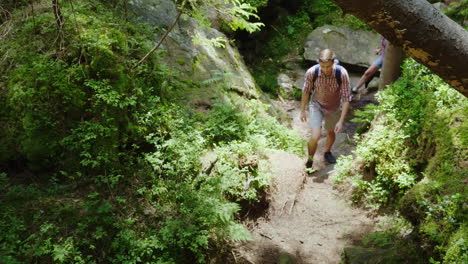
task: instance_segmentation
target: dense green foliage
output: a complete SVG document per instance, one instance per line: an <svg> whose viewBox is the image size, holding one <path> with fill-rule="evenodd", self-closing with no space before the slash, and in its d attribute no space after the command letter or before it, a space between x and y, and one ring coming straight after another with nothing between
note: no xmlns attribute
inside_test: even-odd
<svg viewBox="0 0 468 264"><path fill-rule="evenodd" d="M421 246L408 239L402 239L402 234L408 234L412 228L410 223L399 217L390 217L386 216L385 221L381 221L377 226L377 231L368 234L352 248L344 251L344 263L374 263L397 264L405 263L418 264L428 264L428 260L421 256L419 248Z"/></svg>
<svg viewBox="0 0 468 264"><path fill-rule="evenodd" d="M426 68L409 59L403 67L403 76L388 88L378 93L380 105L371 107L361 112L359 121L370 120L375 116L368 132L357 138L358 145L353 156L341 157L336 167L338 172L335 181L341 182L350 178L355 188L354 201L364 202L367 206L375 208L396 207L405 218L412 223L420 240L424 241L419 250L424 251L426 256L432 257L431 263L464 263L468 260L467 231L467 198L466 177L468 170L466 163L468 156L468 139L467 132L468 100L455 90L451 88L438 77L430 73Z"/></svg>
<svg viewBox="0 0 468 264"><path fill-rule="evenodd" d="M259 8L266 6L268 4L268 0L243 0L242 2L246 3L252 6L252 7Z"/></svg>
<svg viewBox="0 0 468 264"><path fill-rule="evenodd" d="M207 112L201 114L172 100L173 95L185 90L200 88L203 84L183 79L180 74L163 63L164 52L158 52L135 70L129 70L152 46L152 30L134 22L127 22L121 9L110 8L105 1L60 1L65 24L62 39L50 6L45 6L32 11L23 9L12 11L10 23L11 29L0 44L0 128L0 263L205 263L216 248L222 247L224 241L249 239L249 233L238 222L239 201L256 203L269 183L270 175L265 159L265 151L281 149L298 153L302 151L302 141L265 112L268 108L260 101L243 99L243 104L232 103L229 93Z"/></svg>
<svg viewBox="0 0 468 264"><path fill-rule="evenodd" d="M49 2L22 9L31 1L5 0L0 10L0 163L0 263L204 263L221 250L225 242L249 239L250 235L238 221L240 204L256 204L269 184L271 172L266 160L267 151L284 150L302 154L303 145L296 135L267 114L268 106L257 100L247 100L232 93L228 83L216 78L203 83L188 80L162 62L171 54L159 50L135 70L130 68L154 46L153 30L129 20L124 1L60 1L65 24L63 29L58 28ZM351 177L356 189L353 199L374 208L395 207L411 223L432 263L463 263L468 261L466 195L467 125L465 121L468 111L467 100L414 62L406 62L404 78L379 95L381 104L358 113L359 122L367 122L354 157L343 157L337 165L339 182ZM352 16L342 18L340 9L330 1L304 1L296 13L280 18L274 29L277 33L267 40L259 61L252 67L257 81L264 91L278 94L276 76L289 56L298 55L307 34L317 27L326 24L348 25L357 28L366 27ZM267 6L267 0L225 1L234 5L225 22L229 29L258 30L262 24L246 22L255 17L255 8ZM173 98L188 90L204 88L208 83L225 93L206 111L192 110ZM374 234L365 239L366 245L387 247L400 236L400 229ZM198 13L199 1L189 1L191 15L207 20L206 14ZM453 9L448 14L460 20L466 16L465 9Z"/></svg>
<svg viewBox="0 0 468 264"><path fill-rule="evenodd" d="M460 0L455 2L451 2L446 10L442 10L443 12L453 20L460 24L465 26L465 30L466 29L468 28L468 24L466 22L468 18L468 0Z"/></svg>
<svg viewBox="0 0 468 264"><path fill-rule="evenodd" d="M190 14L202 24L206 26L210 26L211 22L207 14L206 9L213 11L213 9L222 14L220 17L221 26L224 30L229 31L244 30L251 33L259 30L265 24L252 20L257 20L260 18L256 13L258 7L265 5L267 0L263 1L251 0L248 1L244 0L225 0L221 1L217 0L205 0L203 1L191 0L181 2L181 9L183 8L185 3L190 6Z"/></svg>

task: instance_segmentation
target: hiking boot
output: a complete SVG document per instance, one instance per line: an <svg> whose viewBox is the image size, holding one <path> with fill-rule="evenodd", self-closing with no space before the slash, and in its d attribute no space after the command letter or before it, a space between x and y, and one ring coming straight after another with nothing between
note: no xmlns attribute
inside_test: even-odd
<svg viewBox="0 0 468 264"><path fill-rule="evenodd" d="M357 94L358 92L358 88L357 87L353 87L351 90L351 91L353 94Z"/></svg>
<svg viewBox="0 0 468 264"><path fill-rule="evenodd" d="M313 160L308 160L305 165L306 167L305 172L309 175L313 174L316 171L313 168Z"/></svg>
<svg viewBox="0 0 468 264"><path fill-rule="evenodd" d="M330 164L332 164L336 163L336 159L332 154L331 152L325 152L324 155L325 160Z"/></svg>

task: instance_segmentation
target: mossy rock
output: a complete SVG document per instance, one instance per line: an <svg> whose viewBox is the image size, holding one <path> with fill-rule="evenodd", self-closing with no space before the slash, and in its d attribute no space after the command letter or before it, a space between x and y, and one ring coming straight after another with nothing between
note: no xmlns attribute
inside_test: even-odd
<svg viewBox="0 0 468 264"><path fill-rule="evenodd" d="M399 205L399 209L398 209L402 216L403 216L415 226L416 226L424 219L425 215L425 210L421 204L420 200L421 201L425 199L424 197L428 197L435 192L435 187L426 181L421 181L412 187L400 200Z"/></svg>
<svg viewBox="0 0 468 264"><path fill-rule="evenodd" d="M406 260L404 256L401 256L397 250L391 249L384 249L366 248L355 246L344 248L345 262L343 263L350 264L393 264L414 263L410 260Z"/></svg>
<svg viewBox="0 0 468 264"><path fill-rule="evenodd" d="M295 258L291 255L287 253L283 252L279 254L278 264L296 264L297 262Z"/></svg>

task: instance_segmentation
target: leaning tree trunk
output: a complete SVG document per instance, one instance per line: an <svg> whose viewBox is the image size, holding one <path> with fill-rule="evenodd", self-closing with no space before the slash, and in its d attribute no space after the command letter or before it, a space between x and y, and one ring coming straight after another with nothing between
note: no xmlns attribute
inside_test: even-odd
<svg viewBox="0 0 468 264"><path fill-rule="evenodd" d="M379 86L379 90L383 90L386 86L392 83L398 79L401 73L401 65L405 57L405 53L403 51L401 47L398 47L390 43L389 42L386 49L381 72L381 80Z"/></svg>
<svg viewBox="0 0 468 264"><path fill-rule="evenodd" d="M343 12L352 14L369 25L395 45L402 47L405 52L419 62L423 64L453 87L459 91L468 98L468 71L466 67L468 60L468 32L455 22L442 13L425 0L331 0L342 8Z"/></svg>

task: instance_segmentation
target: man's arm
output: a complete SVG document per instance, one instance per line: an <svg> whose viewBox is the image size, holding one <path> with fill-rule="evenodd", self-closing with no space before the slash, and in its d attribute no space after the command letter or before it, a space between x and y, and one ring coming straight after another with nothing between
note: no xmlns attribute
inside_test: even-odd
<svg viewBox="0 0 468 264"><path fill-rule="evenodd" d="M341 133L342 131L343 126L349 107L349 102L343 102L342 107L341 115L339 120L336 125L334 131L336 133Z"/></svg>
<svg viewBox="0 0 468 264"><path fill-rule="evenodd" d="M301 101L301 115L300 117L301 121L305 122L307 121L306 110L307 105L309 100L309 95L310 93L303 92L302 94Z"/></svg>
<svg viewBox="0 0 468 264"><path fill-rule="evenodd" d="M351 102L350 87L349 76L347 71L343 66L342 69L342 84L340 88L340 93L342 104L342 109L340 118L335 127L334 133L338 133L342 132L343 125L349 108L350 100Z"/></svg>
<svg viewBox="0 0 468 264"><path fill-rule="evenodd" d="M313 81L312 83L313 75L312 68L311 68L306 72L305 76L305 80L301 99L301 108L300 119L302 122L306 122L307 120L306 110L308 103L310 95L310 93L312 89Z"/></svg>

